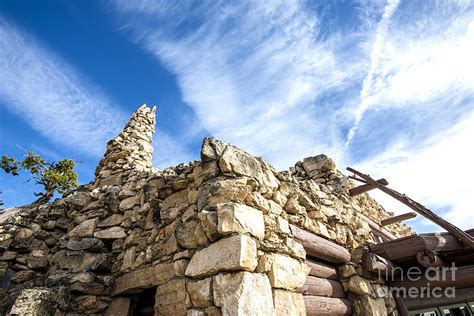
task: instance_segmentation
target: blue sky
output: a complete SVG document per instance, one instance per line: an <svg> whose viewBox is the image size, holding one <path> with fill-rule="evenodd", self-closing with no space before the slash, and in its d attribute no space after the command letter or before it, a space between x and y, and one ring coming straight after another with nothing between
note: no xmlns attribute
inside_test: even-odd
<svg viewBox="0 0 474 316"><path fill-rule="evenodd" d="M90 181L96 164L105 150L105 143L120 131L131 112L143 103L158 106L154 162L160 168L199 158L200 143L204 136L211 135L230 142L266 159L279 169L285 169L304 157L324 153L334 158L341 170L350 165L378 177L385 176L393 187L413 197L463 228L474 227L474 218L470 199L474 193L472 177L474 117L474 6L471 1L210 1L23 1L1 0L0 5L0 152L20 156L24 149L33 150L52 160L69 157L83 162L77 167L81 184ZM32 202L35 187L23 179L0 174L0 186L6 207ZM388 210L397 213L406 211L405 207L379 194L375 195ZM419 232L438 229L421 218L411 222Z"/></svg>

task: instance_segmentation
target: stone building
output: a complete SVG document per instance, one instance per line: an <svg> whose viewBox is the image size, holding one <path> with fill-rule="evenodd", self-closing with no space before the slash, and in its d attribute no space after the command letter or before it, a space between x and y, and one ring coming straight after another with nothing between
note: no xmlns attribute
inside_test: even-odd
<svg viewBox="0 0 474 316"><path fill-rule="evenodd" d="M96 169L95 180L72 193L49 204L35 207L29 206L10 209L0 216L0 276L2 281L0 314L25 315L270 315L397 315L396 303L381 278L366 271L360 264L369 244L413 234L408 227L399 222L382 228L379 222L391 216L366 193L351 197L347 190L355 185L337 169L333 161L324 155L305 158L287 171L278 172L267 162L223 141L207 137L203 142L200 160L161 170L153 169L151 144L155 121L155 110L144 105L134 113L122 132L107 144L106 152Z"/></svg>

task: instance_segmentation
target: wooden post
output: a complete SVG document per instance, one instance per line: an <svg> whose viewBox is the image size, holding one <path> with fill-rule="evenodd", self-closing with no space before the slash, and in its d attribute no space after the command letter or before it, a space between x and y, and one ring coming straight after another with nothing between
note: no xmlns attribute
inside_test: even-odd
<svg viewBox="0 0 474 316"><path fill-rule="evenodd" d="M372 190L376 188L376 187L369 183L350 189L349 192L350 196L355 196L366 192ZM382 185L388 185L388 183L386 179L383 178L376 181Z"/></svg>
<svg viewBox="0 0 474 316"><path fill-rule="evenodd" d="M406 196L401 194L396 191L386 187L380 184L369 176L362 173L352 168L348 167L347 170L367 181L368 184L371 184L394 198L399 201L411 208L418 213L435 223L449 232L460 240L470 248L474 249L474 238L467 234L459 228L440 217L430 210L426 208L422 205Z"/></svg>
<svg viewBox="0 0 474 316"><path fill-rule="evenodd" d="M295 238L301 242L308 255L330 262L335 263L345 263L350 261L350 255L349 251L345 248L333 242L323 238L311 233L291 224L290 223L290 228L292 233Z"/></svg>
<svg viewBox="0 0 474 316"><path fill-rule="evenodd" d="M391 217L392 218L385 219L381 221L381 226L386 226L391 224L396 223L413 218L417 217L417 213L413 212L409 212L400 215Z"/></svg>

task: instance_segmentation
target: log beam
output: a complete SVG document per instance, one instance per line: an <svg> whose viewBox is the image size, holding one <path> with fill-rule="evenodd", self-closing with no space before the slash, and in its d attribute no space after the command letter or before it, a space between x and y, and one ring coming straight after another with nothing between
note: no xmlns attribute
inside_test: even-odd
<svg viewBox="0 0 474 316"><path fill-rule="evenodd" d="M335 267L307 258L305 263L311 268L309 275L312 276L318 277L335 280L339 280L339 276L338 269Z"/></svg>
<svg viewBox="0 0 474 316"><path fill-rule="evenodd" d="M454 251L459 251L467 248L455 237L448 233L438 233L436 234L424 234L409 236L370 246L370 251L392 261L414 257L420 252L428 250L439 252ZM474 236L474 230L470 230L465 232Z"/></svg>
<svg viewBox="0 0 474 316"><path fill-rule="evenodd" d="M348 167L347 170L353 173L374 186L375 187L411 208L415 211L438 225L447 231L460 240L466 245L472 249L474 249L474 238L466 233L462 230L456 226L450 223L439 216L432 211L407 196L396 191L392 189L386 187L380 184L369 176L362 173L352 168Z"/></svg>
<svg viewBox="0 0 474 316"><path fill-rule="evenodd" d="M356 196L374 189L376 189L377 188L373 185L369 183L363 185L350 189L349 188L349 192L350 196ZM375 180L382 185L388 185L388 183L386 179L382 178L378 180Z"/></svg>
<svg viewBox="0 0 474 316"><path fill-rule="evenodd" d="M328 240L290 224L290 228L293 235L297 240L301 242L308 255L309 255L322 260L333 263L345 263L350 261L350 254L348 250L341 246L333 242Z"/></svg>
<svg viewBox="0 0 474 316"><path fill-rule="evenodd" d="M328 297L339 298L345 298L346 294L342 285L339 281L321 278L312 276L308 276L304 284L298 291L304 295L311 295Z"/></svg>
<svg viewBox="0 0 474 316"><path fill-rule="evenodd" d="M432 289L436 287L439 287L443 289L447 287L455 287L456 289L469 288L474 287L474 265L467 266L455 267L455 271L451 266L448 271L444 271L444 277L442 268L436 275L434 271L432 276L430 273L429 278L423 275L411 275L409 279L406 275L401 279L388 283L389 287L404 288L425 288L429 287ZM413 278L417 280L409 280Z"/></svg>
<svg viewBox="0 0 474 316"><path fill-rule="evenodd" d="M352 310L351 305L349 301L345 299L335 298L322 297L318 296L303 296L304 301L306 309L307 316L326 316L324 315L333 316L344 316L352 314Z"/></svg>
<svg viewBox="0 0 474 316"><path fill-rule="evenodd" d="M392 277L397 276L402 272L402 269L390 261L386 259L375 254L369 252L364 254L363 259L363 267L364 269L377 274L383 277L388 276Z"/></svg>
<svg viewBox="0 0 474 316"><path fill-rule="evenodd" d="M392 218L385 219L381 221L381 226L386 226L392 224L397 223L410 219L415 218L417 215L417 213L413 212L409 212L400 215L391 217Z"/></svg>

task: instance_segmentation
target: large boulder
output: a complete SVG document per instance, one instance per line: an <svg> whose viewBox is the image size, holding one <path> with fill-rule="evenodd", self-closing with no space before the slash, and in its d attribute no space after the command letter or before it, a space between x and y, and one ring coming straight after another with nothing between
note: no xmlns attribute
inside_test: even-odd
<svg viewBox="0 0 474 316"><path fill-rule="evenodd" d="M241 235L237 235L222 239L212 244L208 247L196 252L191 259L185 274L192 277L212 275L213 274L220 271L242 270L249 271L253 271L257 265L257 248L255 240L247 236Z"/></svg>

